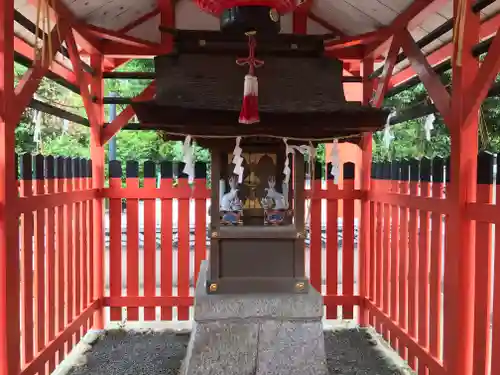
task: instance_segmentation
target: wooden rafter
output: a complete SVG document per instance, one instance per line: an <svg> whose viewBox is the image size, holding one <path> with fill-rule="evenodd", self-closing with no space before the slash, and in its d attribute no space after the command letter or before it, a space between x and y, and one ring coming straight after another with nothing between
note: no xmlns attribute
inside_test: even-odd
<svg viewBox="0 0 500 375"><path fill-rule="evenodd" d="M50 57L48 51L46 51L46 58L42 59L36 60L32 67L28 70L15 88L15 105L12 109L13 122L18 123L21 116L39 86L42 79L49 69L50 64L58 50L65 36L70 31L70 26L65 20L61 19L59 24L51 31L50 36L52 48L52 54ZM62 39L58 39L60 35Z"/></svg>
<svg viewBox="0 0 500 375"><path fill-rule="evenodd" d="M441 82L438 75L435 73L422 52L418 47L410 34L407 30L400 33L401 37L401 44L405 53L408 57L413 67L417 73L428 92L430 97L435 103L436 107L444 118L448 117L450 109L450 96L445 87Z"/></svg>
<svg viewBox="0 0 500 375"><path fill-rule="evenodd" d="M131 105L128 105L116 118L113 122L109 124L102 130L101 139L101 145L105 144L121 129L127 125L129 120L133 117L135 113ZM132 100L136 101L149 100L153 97L156 90L155 81L154 81L144 89L144 91Z"/></svg>
<svg viewBox="0 0 500 375"><path fill-rule="evenodd" d="M405 28L411 31L420 25L425 19L429 15L435 12L444 6L449 0L419 0L411 3L406 10L399 14L387 28L379 30L380 35L383 36L381 42L376 42L366 51L366 55L376 57L384 53L389 46L389 38L396 33Z"/></svg>
<svg viewBox="0 0 500 375"><path fill-rule="evenodd" d="M145 14L140 17L129 23L118 31L121 34L126 34L134 29L139 26L143 24L153 18L159 14L160 14L160 8L155 8L155 9Z"/></svg>
<svg viewBox="0 0 500 375"><path fill-rule="evenodd" d="M480 106L487 94L500 69L500 26L489 48L488 53L481 66L478 73L473 82L469 90L468 100L465 102L464 109L464 116L467 118L473 113L478 111Z"/></svg>
<svg viewBox="0 0 500 375"><path fill-rule="evenodd" d="M453 43L451 42L443 45L428 55L426 57L430 65L433 66L451 58ZM480 30L479 39L481 40L493 35L500 26L500 13L498 13L483 22L480 26ZM391 78L390 87L396 86L414 77L416 73L412 66L410 65L397 73Z"/></svg>
<svg viewBox="0 0 500 375"><path fill-rule="evenodd" d="M92 102L91 96L89 90L90 81L83 71L79 53L74 36L72 32L69 32L66 38L66 43L68 47L70 57L74 72L80 85L80 92L85 109L91 126L98 124L94 106Z"/></svg>
<svg viewBox="0 0 500 375"><path fill-rule="evenodd" d="M401 41L398 36L393 36L390 47L386 61L384 65L384 71L382 76L378 84L374 99L373 100L372 105L377 108L381 106L383 102L385 94L387 90L390 78L392 75L397 55L401 46Z"/></svg>

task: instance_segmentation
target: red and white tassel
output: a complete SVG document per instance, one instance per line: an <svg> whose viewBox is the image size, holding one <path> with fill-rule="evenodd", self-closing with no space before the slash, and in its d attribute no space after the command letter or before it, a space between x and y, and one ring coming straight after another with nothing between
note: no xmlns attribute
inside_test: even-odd
<svg viewBox="0 0 500 375"><path fill-rule="evenodd" d="M239 119L239 123L245 124L249 124L258 123L260 120L258 110L258 81L256 76L249 74L245 75L244 88L244 95L240 114Z"/></svg>

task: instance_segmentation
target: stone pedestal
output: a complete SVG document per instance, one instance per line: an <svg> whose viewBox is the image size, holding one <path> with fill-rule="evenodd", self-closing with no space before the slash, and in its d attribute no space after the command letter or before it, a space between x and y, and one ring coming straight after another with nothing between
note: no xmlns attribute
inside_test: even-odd
<svg viewBox="0 0 500 375"><path fill-rule="evenodd" d="M186 355L181 370L182 375L328 375L327 371L322 322L323 304L321 295L311 287L308 294L275 294L207 295L206 286L208 262L204 261L201 267L200 274L195 293L195 310L193 327Z"/></svg>

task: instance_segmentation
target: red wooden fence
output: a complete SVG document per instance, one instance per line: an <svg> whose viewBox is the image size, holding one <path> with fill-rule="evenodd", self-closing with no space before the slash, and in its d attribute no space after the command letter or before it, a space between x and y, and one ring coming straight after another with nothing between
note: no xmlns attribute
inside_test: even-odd
<svg viewBox="0 0 500 375"><path fill-rule="evenodd" d="M176 176L174 164L165 161L159 166L160 184L156 183L157 165L148 161L142 167L135 162L127 162L124 174L120 162L111 162L109 188L93 189L88 160L23 155L20 160L20 196L19 205L21 329L19 344L21 351L19 362L23 374L48 374L67 354L92 325L96 314L103 308L110 309L109 318L114 321L189 319L193 298L193 287L201 261L207 257L207 205L210 194L207 184L206 165L197 162L195 184L189 185L185 175ZM449 184L443 159L373 164L371 190L363 192L354 188L354 167L351 162L344 165L344 182L342 191L329 179L324 190L320 181L321 167L316 166L315 180L306 192L310 207L306 273L315 287L323 292L327 318L357 319L360 308L368 311L368 320L419 374L443 375L455 348L449 332L460 328L455 325L457 287L449 268L455 250L449 248L447 225L451 204L445 195ZM493 198L495 187L493 176L494 156L483 152L478 159L477 201L467 205L467 217L475 222L476 240L474 326L474 375L500 374L500 356L491 354L500 352L500 276L500 255L500 230L494 229L500 219L500 209ZM369 222L363 230L368 231L370 243L367 254L360 260L358 254L354 208L363 198L370 202ZM109 200L109 250L93 236L101 220L93 215L104 198ZM110 280L107 295L102 299L95 293L94 282L100 276L100 262L107 257L106 279ZM364 282L367 296L359 296L358 284ZM338 217L338 202L343 201L343 218Z"/></svg>
<svg viewBox="0 0 500 375"><path fill-rule="evenodd" d="M20 347L20 366L23 374L49 374L68 353L93 324L93 314L99 307L100 301L93 294L94 266L96 257L101 256L93 245L93 232L95 219L93 215L94 203L100 201L97 191L91 188L91 168L90 161L77 158L73 159L38 155L34 157L26 154L20 158L20 198L19 203L20 227L20 294L21 306L20 310L21 322L19 343Z"/></svg>
<svg viewBox="0 0 500 375"><path fill-rule="evenodd" d="M113 160L110 164L110 186L103 191L103 196L109 199L109 219L109 293L104 300L104 306L110 306L110 317L111 321L168 320L175 318L182 320L190 319L190 307L193 303L193 289L201 261L207 257L207 208L211 192L207 186L207 166L202 163L196 163L194 184L190 186L185 175L175 176L174 170L182 170L182 166L177 166L167 161L160 164L161 181L158 188L156 166L151 162L146 162L141 170L136 162L127 162L124 171L120 162ZM313 286L320 290L325 286L325 301L328 317L334 319L340 317L352 319L354 306L359 306L361 300L354 289L355 258L354 202L362 197L360 191L354 189L354 163L346 163L344 167L345 178L343 190L339 190L332 180L328 180L327 189L322 189L321 179L322 169L319 162L316 166L316 179L305 195L310 201L309 259L307 273ZM339 260L338 243L338 220L337 209L339 199L344 203L342 264ZM326 246L322 246L322 201L327 201ZM340 263L342 266L342 280L338 279ZM139 181L139 175L143 175L143 181ZM337 289L341 281L342 291ZM122 219L127 221L122 227ZM194 248L189 247L194 241Z"/></svg>

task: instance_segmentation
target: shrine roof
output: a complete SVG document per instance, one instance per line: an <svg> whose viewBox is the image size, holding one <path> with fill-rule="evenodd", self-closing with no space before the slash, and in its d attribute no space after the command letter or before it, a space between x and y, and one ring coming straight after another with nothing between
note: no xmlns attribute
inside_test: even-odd
<svg viewBox="0 0 500 375"><path fill-rule="evenodd" d="M118 41L123 36L128 37L127 46L144 43L147 51L153 51L161 40L159 3L172 4L174 10L175 28L194 30L218 30L220 21L215 17L201 11L193 0L53 0L59 13L69 21L78 23L78 32L92 36L99 40ZM353 36L375 35L402 20L410 21L409 29L414 39L418 41L452 18L452 0L304 0L309 10L307 16L307 34L332 35L331 45L335 46L338 40L354 40ZM481 40L495 34L500 22L500 1L491 1L479 0L478 3L487 4L479 12L485 25L481 31ZM431 66L450 56L451 48L446 48L452 37L452 32L448 31L421 49L427 54L434 54ZM36 0L15 0L15 7L18 13L34 24L37 16ZM34 35L17 21L15 31L20 40L33 45ZM282 33L294 33L294 14L287 14L281 18ZM399 84L415 72L408 71L398 77L396 73L390 85ZM381 48L377 53L376 69L382 65L387 48ZM407 70L408 60L404 59L395 68L394 73ZM68 59L59 54L57 60L68 67L72 66ZM118 55L122 49L118 48L108 55ZM88 49L83 45L79 45L83 49Z"/></svg>

